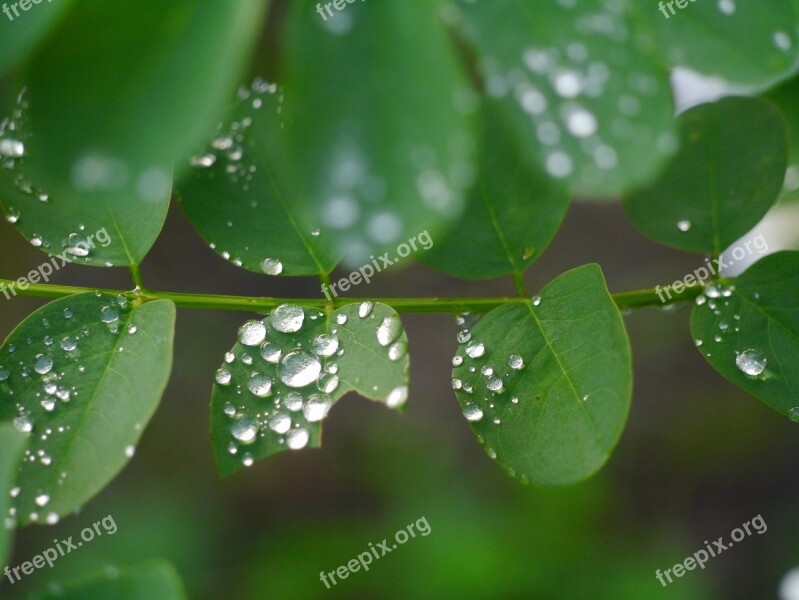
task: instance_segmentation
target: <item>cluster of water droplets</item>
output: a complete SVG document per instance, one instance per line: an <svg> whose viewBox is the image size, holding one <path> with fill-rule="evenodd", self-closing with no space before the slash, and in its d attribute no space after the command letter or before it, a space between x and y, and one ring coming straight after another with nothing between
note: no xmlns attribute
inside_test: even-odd
<svg viewBox="0 0 799 600"><path fill-rule="evenodd" d="M242 464L249 466L255 461L245 448L268 436L277 440L277 444L293 450L303 449L310 440L312 426L325 418L334 402L334 395L340 386L338 359L345 354L340 335L340 328L346 326L350 317L342 311L334 315L329 332L319 333L308 340L298 340L296 335L324 320L324 313L292 304L285 304L276 308L268 319L247 321L239 329L238 338L241 348L240 353L230 352L225 355L225 364L216 372L216 384L222 387L234 389L238 400L225 403L223 410L229 421L230 442L227 450L234 455L241 453ZM401 339L403 330L398 317L390 315L375 324L375 340L386 349L388 360L397 361L407 355L407 344ZM389 391L385 402L392 407L402 406L408 398L407 387L401 386ZM372 302L364 302L358 306L356 318L375 320ZM244 375L234 376L236 371Z"/></svg>
<svg viewBox="0 0 799 600"><path fill-rule="evenodd" d="M251 187L258 172L258 165L250 157L256 142L249 133L255 122L260 118L270 118L274 116L268 111L274 111L283 128L282 118L284 107L284 94L276 84L267 82L261 78L256 78L251 85L240 87L237 94L239 105L239 116L231 121L220 124L212 141L204 153L191 157L190 164L199 175L213 179L217 177L226 177L228 181L245 193L251 192ZM261 271L265 274L275 276L282 274L284 267L282 262L279 258L267 256L258 259ZM237 266L242 266L244 258L234 254L214 241L209 246L227 260ZM260 201L253 192L249 205L252 210L259 210ZM232 217L225 223L232 231L238 225ZM308 232L311 237L319 237L320 231L315 228ZM250 247L244 247L245 252L250 252Z"/></svg>
<svg viewBox="0 0 799 600"><path fill-rule="evenodd" d="M28 337L21 343L7 345L0 355L0 396L14 404L16 415L12 421L17 431L31 435L31 440L22 460L26 468L50 469L55 461L53 447L64 445L60 438L72 432L75 418L84 408L72 412L70 408L83 392L82 378L87 372L86 356L95 356L98 345L95 339L101 335L114 336L116 352L125 352L124 336L135 336L139 330L133 324L124 325L124 314L130 310L129 303L125 296L116 298L107 297L108 302L98 307L96 315L80 314L80 321L101 323L101 326L78 325L73 308L65 307L57 317L59 322L51 321L54 317L42 318L38 325L39 337ZM35 510L27 516L30 521L56 524L59 518L57 513ZM35 490L34 500L37 507L43 509L47 508L52 490ZM14 526L17 518L16 508L12 507L6 518L6 525ZM69 474L63 470L56 479L56 485L63 485ZM11 496L16 499L22 490L19 486L11 489ZM136 449L129 445L124 452L127 457L132 457ZM91 350L87 347L91 339Z"/></svg>
<svg viewBox="0 0 799 600"><path fill-rule="evenodd" d="M594 13L574 1L560 0L558 7L573 18L573 38L547 45L531 45L523 49L515 64L506 64L498 57L486 55L481 56L481 68L487 75L487 92L497 98L513 98L529 119L533 131L543 150L544 166L551 177L562 179L576 175L579 163L593 166L582 179L586 180L616 170L620 161L618 145L628 143L640 145L648 142L660 155L671 155L676 148L677 140L672 133L659 134L641 126L639 121L642 113L655 97L666 94L666 84L643 72L631 70L629 59L632 34L627 26L623 2L604 1ZM466 30L479 40L479 33L466 21Z"/></svg>

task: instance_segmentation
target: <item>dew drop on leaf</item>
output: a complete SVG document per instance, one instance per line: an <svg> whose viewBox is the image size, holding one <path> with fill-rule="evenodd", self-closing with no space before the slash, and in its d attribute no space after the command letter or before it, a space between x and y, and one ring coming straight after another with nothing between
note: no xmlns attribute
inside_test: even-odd
<svg viewBox="0 0 799 600"><path fill-rule="evenodd" d="M276 308L271 317L271 325L278 331L284 333L293 333L299 331L302 327L305 315L303 309L299 306L291 304L285 304Z"/></svg>
<svg viewBox="0 0 799 600"><path fill-rule="evenodd" d="M756 377L763 373L767 364L767 360L764 354L758 350L748 349L737 355L736 360L736 364L739 370L749 376Z"/></svg>

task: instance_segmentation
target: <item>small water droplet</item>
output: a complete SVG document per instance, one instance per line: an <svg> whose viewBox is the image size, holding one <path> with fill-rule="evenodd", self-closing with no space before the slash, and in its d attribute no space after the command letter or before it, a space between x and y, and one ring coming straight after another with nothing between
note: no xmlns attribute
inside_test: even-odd
<svg viewBox="0 0 799 600"><path fill-rule="evenodd" d="M232 379L232 375L230 371L221 367L216 373L215 380L217 384L222 385L229 385Z"/></svg>
<svg viewBox="0 0 799 600"><path fill-rule="evenodd" d="M466 350L466 354L471 358L478 358L484 355L485 351L485 345L481 342L472 341L467 345Z"/></svg>
<svg viewBox="0 0 799 600"><path fill-rule="evenodd" d="M321 334L313 340L313 350L318 356L325 357L329 357L335 354L339 346L339 340L335 335Z"/></svg>
<svg viewBox="0 0 799 600"><path fill-rule="evenodd" d="M387 346L397 339L402 334L402 324L400 318L395 315L389 315L384 318L376 331L376 337L381 346Z"/></svg>
<svg viewBox="0 0 799 600"><path fill-rule="evenodd" d="M677 225L678 229L683 232L686 232L690 230L692 226L692 224L690 220L682 220L677 223Z"/></svg>
<svg viewBox="0 0 799 600"><path fill-rule="evenodd" d="M361 318L366 318L371 312L373 308L373 303L366 301L359 304L358 315Z"/></svg>
<svg viewBox="0 0 799 600"><path fill-rule="evenodd" d="M254 420L244 417L240 417L231 424L230 431L233 437L240 442L244 444L251 444L256 441L259 428L258 423Z"/></svg>
<svg viewBox="0 0 799 600"><path fill-rule="evenodd" d="M250 378L247 385L250 392L257 397L263 398L270 395L272 387L272 380L264 374L257 373L253 373Z"/></svg>
<svg viewBox="0 0 799 600"><path fill-rule="evenodd" d="M283 271L283 265L281 261L276 259L270 258L265 258L261 264L262 271L268 275L275 276L280 275Z"/></svg>
<svg viewBox="0 0 799 600"><path fill-rule="evenodd" d="M299 450L305 447L309 440L309 432L304 428L296 428L289 432L286 439L287 448L294 450Z"/></svg>
<svg viewBox="0 0 799 600"><path fill-rule="evenodd" d="M303 414L308 422L316 422L320 421L326 417L333 403L332 397L327 394L315 394L310 397L303 407Z"/></svg>
<svg viewBox="0 0 799 600"><path fill-rule="evenodd" d="M390 408L397 408L405 404L408 398L408 390L407 386L398 386L389 393L386 399L386 405Z"/></svg>
<svg viewBox="0 0 799 600"><path fill-rule="evenodd" d="M747 349L736 356L736 367L748 376L756 377L763 373L767 364L767 359L763 353L758 350L752 349Z"/></svg>
<svg viewBox="0 0 799 600"><path fill-rule="evenodd" d="M520 355L514 354L508 358L508 364L512 369L516 370L520 370L524 368L524 363L523 359Z"/></svg>
<svg viewBox="0 0 799 600"><path fill-rule="evenodd" d="M34 370L38 373L42 375L46 374L50 372L53 366L53 360L51 356L47 355L40 354L36 356L34 364Z"/></svg>

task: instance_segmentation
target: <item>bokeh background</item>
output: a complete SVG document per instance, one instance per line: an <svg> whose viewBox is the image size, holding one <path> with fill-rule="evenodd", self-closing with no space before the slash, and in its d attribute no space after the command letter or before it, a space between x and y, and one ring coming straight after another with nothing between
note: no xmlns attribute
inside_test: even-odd
<svg viewBox="0 0 799 600"><path fill-rule="evenodd" d="M696 351L688 331L689 309L666 311L650 308L625 316L634 351L635 395L628 426L608 465L597 476L575 487L549 490L526 487L507 476L477 445L450 387L450 359L456 348L454 321L446 316L403 316L411 344L412 385L407 413L402 416L352 394L335 406L326 422L323 449L280 454L224 481L217 475L209 441L209 402L214 372L234 343L238 326L252 314L184 310L179 313L172 379L158 411L144 435L134 460L101 495L54 527L36 527L19 532L11 565L16 565L109 514L119 526L116 534L99 538L17 584L0 589L1 598L23 598L30 590L103 568L165 557L176 565L193 600L354 598L595 599L746 600L775 597L786 574L799 566L798 476L799 428L721 378ZM601 264L613 292L674 282L702 264L703 258L656 246L633 229L617 203L589 203L575 202L555 243L526 276L528 290L536 290L567 269L591 262ZM142 267L144 280L151 289L286 297L319 296L315 279L281 280L250 274L223 261L202 242L177 207L173 206L162 236ZM448 278L409 260L353 291L356 296L488 296L514 293L510 279L473 284ZM752 536L664 589L655 578L656 569L664 570L759 514L769 530ZM432 533L412 540L329 590L320 582L319 571L330 571L423 516ZM4 222L0 224L0 275L20 277L42 262L43 257ZM69 266L56 275L54 283L127 289L133 286L126 271ZM771 247L798 247L799 213L786 204L765 225ZM44 300L0 297L0 336L4 337ZM277 39L266 33L252 71L269 76Z"/></svg>

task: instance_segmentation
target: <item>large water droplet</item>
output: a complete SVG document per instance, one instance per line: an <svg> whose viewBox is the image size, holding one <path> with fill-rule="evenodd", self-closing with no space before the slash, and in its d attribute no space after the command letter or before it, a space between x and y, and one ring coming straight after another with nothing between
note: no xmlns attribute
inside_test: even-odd
<svg viewBox="0 0 799 600"><path fill-rule="evenodd" d="M309 440L309 434L307 430L303 428L292 429L287 436L286 441L288 448L294 450L298 450L304 448L307 444Z"/></svg>
<svg viewBox="0 0 799 600"><path fill-rule="evenodd" d="M283 270L283 265L281 261L276 259L270 258L265 258L261 264L262 271L268 275L276 276L281 274Z"/></svg>
<svg viewBox="0 0 799 600"><path fill-rule="evenodd" d="M395 315L389 315L384 318L376 331L377 339L381 346L387 346L399 337L402 331L402 324L400 318Z"/></svg>
<svg viewBox="0 0 799 600"><path fill-rule="evenodd" d="M284 333L293 333L299 331L302 327L305 315L303 310L300 306L291 304L285 304L276 308L271 317L271 325L278 331Z"/></svg>
<svg viewBox="0 0 799 600"><path fill-rule="evenodd" d="M309 398L303 407L303 413L307 421L312 422L320 421L326 417L333 403L332 397L327 394L315 394Z"/></svg>
<svg viewBox="0 0 799 600"><path fill-rule="evenodd" d="M480 421L483 417L483 412L481 408L475 404L466 404L463 408L463 413L466 419L471 422L475 422Z"/></svg>
<svg viewBox="0 0 799 600"><path fill-rule="evenodd" d="M271 392L272 384L272 380L265 375L258 373L253 373L248 382L248 390L254 395L258 397L267 397Z"/></svg>
<svg viewBox="0 0 799 600"><path fill-rule="evenodd" d="M101 318L102 322L109 324L116 322L119 318L119 313L117 309L113 307L109 306L105 306L101 308Z"/></svg>
<svg viewBox="0 0 799 600"><path fill-rule="evenodd" d="M466 349L466 353L469 357L474 358L478 358L484 355L485 351L485 347L482 342L472 341L467 345Z"/></svg>
<svg viewBox="0 0 799 600"><path fill-rule="evenodd" d="M318 358L311 354L301 351L294 351L287 354L280 363L278 370L279 376L282 382L290 387L299 388L304 387L316 381L321 372L321 364Z"/></svg>
<svg viewBox="0 0 799 600"><path fill-rule="evenodd" d="M53 366L53 360L51 356L47 355L40 354L36 356L34 364L34 370L38 373L42 375L46 374L50 372Z"/></svg>
<svg viewBox="0 0 799 600"><path fill-rule="evenodd" d="M238 331L238 338L241 343L246 346L255 346L260 344L265 340L266 334L266 327L261 321L251 320L243 324Z"/></svg>
<svg viewBox="0 0 799 600"><path fill-rule="evenodd" d="M220 368L216 373L215 380L217 384L222 385L229 385L232 379L232 375L230 371L224 368Z"/></svg>
<svg viewBox="0 0 799 600"><path fill-rule="evenodd" d="M408 398L408 386L398 386L389 393L386 400L386 405L390 408L397 408L405 404Z"/></svg>
<svg viewBox="0 0 799 600"><path fill-rule="evenodd" d="M241 417L233 422L230 429L232 435L235 439L244 444L251 444L256 441L259 428L258 423L254 420L245 417Z"/></svg>
<svg viewBox="0 0 799 600"><path fill-rule="evenodd" d="M366 318L371 312L373 308L373 303L366 301L359 304L358 315L361 318Z"/></svg>
<svg viewBox="0 0 799 600"><path fill-rule="evenodd" d="M334 335L320 334L313 340L313 349L316 354L322 357L330 357L338 350L339 344L338 338Z"/></svg>
<svg viewBox="0 0 799 600"><path fill-rule="evenodd" d="M284 413L277 413L269 420L269 428L273 431L279 434L284 434L290 429L291 425L291 418Z"/></svg>
<svg viewBox="0 0 799 600"><path fill-rule="evenodd" d="M755 377L760 375L765 370L767 363L767 359L763 353L758 350L748 349L737 355L736 360L736 364L739 369L740 370L747 375Z"/></svg>

